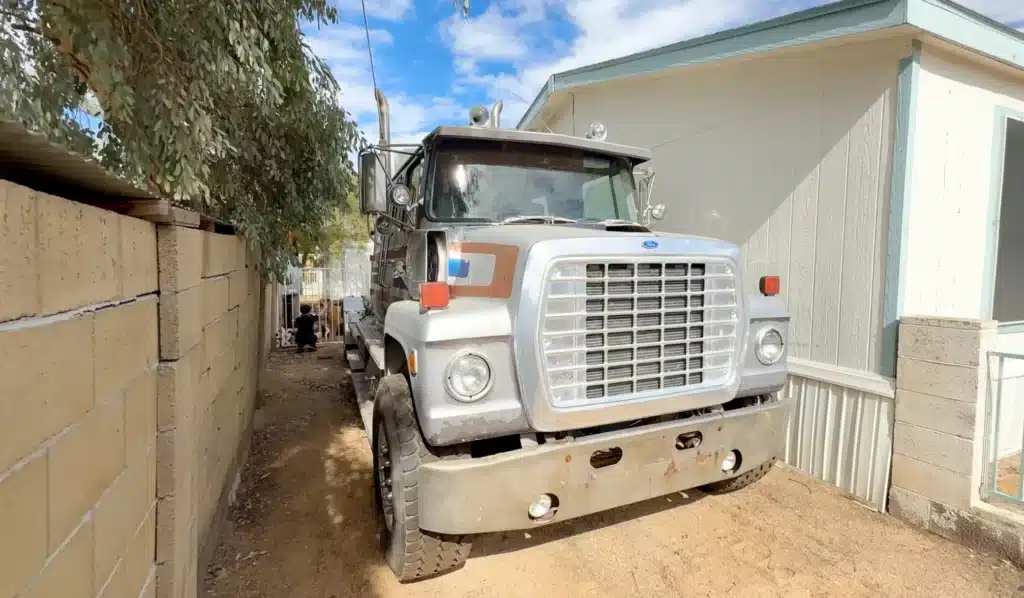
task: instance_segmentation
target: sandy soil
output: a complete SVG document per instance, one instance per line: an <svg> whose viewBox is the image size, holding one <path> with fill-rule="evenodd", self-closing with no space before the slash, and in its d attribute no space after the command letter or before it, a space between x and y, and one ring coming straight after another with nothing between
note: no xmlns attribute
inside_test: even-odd
<svg viewBox="0 0 1024 598"><path fill-rule="evenodd" d="M460 571L404 587L396 582L377 551L370 478L371 454L359 420L340 347L327 345L315 354L274 353L264 383L264 405L257 417L257 430L239 496L205 583L209 597L324 598L410 598L736 596L1023 596L1024 575L1010 564L971 551L874 512L796 472L779 468L749 489L727 496L675 495L532 531L477 537L469 563Z"/></svg>

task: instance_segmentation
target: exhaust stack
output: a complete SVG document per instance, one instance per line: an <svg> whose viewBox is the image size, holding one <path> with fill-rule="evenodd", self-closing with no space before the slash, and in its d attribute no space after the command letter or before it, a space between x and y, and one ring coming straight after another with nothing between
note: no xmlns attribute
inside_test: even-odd
<svg viewBox="0 0 1024 598"><path fill-rule="evenodd" d="M491 115L490 119L489 124L491 128L500 128L500 119L501 113L503 106L503 102L499 99L493 106L491 111Z"/></svg>
<svg viewBox="0 0 1024 598"><path fill-rule="evenodd" d="M383 92L379 89L375 89L375 96L378 108L380 145L390 145L390 131L389 108L388 102Z"/></svg>
<svg viewBox="0 0 1024 598"><path fill-rule="evenodd" d="M375 95L378 111L379 137L379 145L386 146L390 145L390 120L389 105L386 97L380 89L375 89ZM386 174L389 176L392 170L391 157L391 151L382 148L381 152Z"/></svg>

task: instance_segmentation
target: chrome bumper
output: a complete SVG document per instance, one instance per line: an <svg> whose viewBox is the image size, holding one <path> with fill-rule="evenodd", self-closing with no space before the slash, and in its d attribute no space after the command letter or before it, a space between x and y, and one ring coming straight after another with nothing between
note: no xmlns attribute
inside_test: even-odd
<svg viewBox="0 0 1024 598"><path fill-rule="evenodd" d="M470 534L523 529L574 518L719 481L748 471L781 454L791 401L781 400L769 404L698 418L594 435L566 443L551 443L483 458L434 462L422 465L419 475L419 522L422 529L445 534ZM559 506L553 517L540 523L529 519L528 506L545 492L556 496ZM619 447L623 458L615 464L595 470L589 462L595 451ZM742 458L738 471L730 476L722 474L720 462L730 450L738 450ZM678 435L699 431L703 438L699 447L681 450L675 448Z"/></svg>

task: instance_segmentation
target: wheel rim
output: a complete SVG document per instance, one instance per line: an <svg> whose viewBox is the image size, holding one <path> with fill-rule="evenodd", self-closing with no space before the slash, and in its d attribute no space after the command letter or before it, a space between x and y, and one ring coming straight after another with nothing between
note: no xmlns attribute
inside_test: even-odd
<svg viewBox="0 0 1024 598"><path fill-rule="evenodd" d="M392 531L394 518L394 509L390 453L383 424L378 428L377 457L378 466L377 468L378 492L386 526L388 531Z"/></svg>

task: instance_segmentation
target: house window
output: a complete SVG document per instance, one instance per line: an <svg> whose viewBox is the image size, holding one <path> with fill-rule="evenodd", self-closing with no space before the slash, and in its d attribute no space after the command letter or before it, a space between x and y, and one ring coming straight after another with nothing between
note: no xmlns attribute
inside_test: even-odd
<svg viewBox="0 0 1024 598"><path fill-rule="evenodd" d="M997 231L996 260L993 289L992 318L1002 323L1017 322L1024 323L1024 275L1024 227L1024 115L1005 118L1005 140L1003 154L1001 190L997 218L993 228Z"/></svg>

